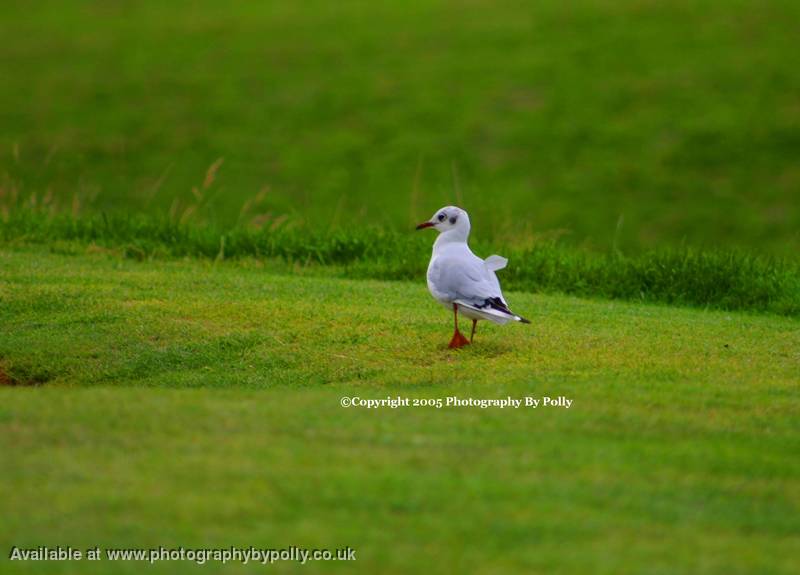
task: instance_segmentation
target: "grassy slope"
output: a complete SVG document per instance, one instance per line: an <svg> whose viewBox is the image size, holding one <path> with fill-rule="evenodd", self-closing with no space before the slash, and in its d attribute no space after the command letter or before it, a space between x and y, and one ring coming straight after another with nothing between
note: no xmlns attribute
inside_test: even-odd
<svg viewBox="0 0 800 575"><path fill-rule="evenodd" d="M465 205L471 209L482 236L505 239L562 229L600 246L650 247L670 243L737 245L789 253L800 246L800 205L794 200L799 183L800 74L793 58L800 4L794 0L729 0L646 2L638 0L504 1L272 2L72 2L41 0L0 4L0 37L4 38L0 69L0 192L47 195L68 210L77 194L81 209L166 212L177 198L175 213L230 223L246 201L268 187L255 212L290 213L318 224L368 221L406 226L454 199L452 167L455 163ZM211 188L199 203L191 193L217 158L224 158Z"/></svg>
<svg viewBox="0 0 800 575"><path fill-rule="evenodd" d="M481 327L476 345L458 353L443 349L449 334L448 315L430 300L423 285L283 275L254 263L152 262L146 265L104 256L63 257L37 252L0 252L0 362L18 379L48 381L41 387L0 389L0 544L145 545L300 545L356 547L361 572L452 571L578 573L796 573L800 482L797 381L800 335L796 320L510 293L512 306L533 319L533 326ZM501 411L469 409L345 410L338 405L341 395L382 396L399 394L423 397L570 396L575 402L571 410ZM84 565L95 572L138 572L136 565ZM164 564L156 572L172 573L191 568Z"/></svg>
<svg viewBox="0 0 800 575"><path fill-rule="evenodd" d="M100 247L137 260L167 257L198 256L211 259L278 258L295 265L318 264L338 267L338 274L351 278L391 279L407 280L423 277L430 255L432 234L407 231L397 233L367 225L335 231L294 227L290 224L258 228L242 226L224 230L144 216L117 216L75 217L49 214L43 210L21 209L0 220L0 246L47 245L55 253L80 253ZM474 251L484 257L496 252L505 255L513 263L501 273L503 285L510 290L578 295L673 304L727 310L767 311L790 316L800 315L800 262L795 258L778 258L735 250L701 250L686 248L664 248L627 256L618 250L603 254L575 249L556 242L539 242L524 249L471 240Z"/></svg>

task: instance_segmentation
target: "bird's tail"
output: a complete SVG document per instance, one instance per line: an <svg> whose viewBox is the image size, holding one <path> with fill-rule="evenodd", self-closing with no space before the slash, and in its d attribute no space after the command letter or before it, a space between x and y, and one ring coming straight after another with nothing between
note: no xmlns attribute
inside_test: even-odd
<svg viewBox="0 0 800 575"><path fill-rule="evenodd" d="M523 323L530 324L531 322L527 319L520 316L516 314L510 310L505 302L500 298L494 297L496 298L490 298L486 300L489 307L496 310L500 311L513 317L514 320Z"/></svg>

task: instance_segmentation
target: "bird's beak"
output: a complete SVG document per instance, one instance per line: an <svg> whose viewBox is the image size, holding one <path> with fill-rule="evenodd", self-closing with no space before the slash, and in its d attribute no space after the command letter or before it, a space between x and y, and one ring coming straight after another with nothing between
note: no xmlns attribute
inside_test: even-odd
<svg viewBox="0 0 800 575"><path fill-rule="evenodd" d="M416 230L419 230L431 227L433 227L435 224L429 221L426 221L416 226Z"/></svg>

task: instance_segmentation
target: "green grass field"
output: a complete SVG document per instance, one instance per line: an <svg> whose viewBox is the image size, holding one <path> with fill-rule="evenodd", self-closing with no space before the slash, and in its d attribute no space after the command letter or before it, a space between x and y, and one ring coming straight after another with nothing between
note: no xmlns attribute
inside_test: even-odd
<svg viewBox="0 0 800 575"><path fill-rule="evenodd" d="M1 369L21 386L0 388L0 516L0 540L6 545L140 546L295 545L357 548L358 561L344 568L361 572L596 573L794 573L799 565L793 550L800 543L797 374L800 367L800 330L793 319L511 293L508 300L534 324L480 327L473 347L449 352L450 316L428 297L423 283L339 280L320 268L287 274L283 266L252 261L213 264L195 260L138 263L101 253L69 257L27 250L0 253L4 337L0 341ZM340 407L340 397L378 398L397 395L421 398L569 397L575 403L568 409L403 408L374 410ZM86 572L139 572L140 564L84 564ZM192 572L192 564L163 563L154 572ZM73 572L74 565L49 564L41 572Z"/></svg>
<svg viewBox="0 0 800 575"><path fill-rule="evenodd" d="M787 255L800 249L800 163L800 71L793 60L800 6L795 0L737 1L544 0L530 3L503 1L270 2L36 2L1 5L0 180L4 192L82 212L131 210L164 213L227 226L271 213L315 227L370 222L402 229L457 199L471 211L479 236L513 243L544 235L603 250L615 244L630 249L680 244L753 248ZM213 184L204 190L207 171L213 167Z"/></svg>
<svg viewBox="0 0 800 575"><path fill-rule="evenodd" d="M239 227L227 231L146 216L71 216L27 208L15 211L0 226L0 243L10 246L48 246L53 253L74 254L94 249L141 261L188 256L216 261L255 258L261 261L278 259L296 268L321 265L337 275L350 278L417 280L425 276L433 239L430 234L411 231L392 232L367 226L340 230L297 229L289 225L264 228ZM800 259L778 258L741 250L721 249L665 248L629 255L618 251L602 254L574 249L555 242L536 243L523 249L477 239L470 243L482 258L498 252L514 261L503 273L503 283L506 288L530 292L567 294L718 309L769 312L789 316L800 316Z"/></svg>
<svg viewBox="0 0 800 575"><path fill-rule="evenodd" d="M793 575L800 572L800 161L800 70L795 61L800 4L792 0L361 1L327 2L35 1L0 4L0 573L185 573L294 572L671 575ZM478 255L502 254L511 260L499 276L512 307L533 325L480 326L474 346L448 351L452 317L427 294L424 277L433 237L412 228L447 203L467 208L473 224L471 244ZM9 561L12 546L354 548L358 561L304 565ZM571 408L342 407L341 398L493 399L569 397Z"/></svg>

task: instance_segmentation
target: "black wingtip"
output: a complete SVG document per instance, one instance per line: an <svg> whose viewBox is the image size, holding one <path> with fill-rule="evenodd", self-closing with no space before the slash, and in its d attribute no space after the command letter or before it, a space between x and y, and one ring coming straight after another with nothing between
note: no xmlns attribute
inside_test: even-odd
<svg viewBox="0 0 800 575"><path fill-rule="evenodd" d="M488 298L484 301L484 306L478 306L480 307L484 307L486 306L514 317L514 318L522 323L530 324L531 322L527 319L517 315L510 310L507 305L502 299L498 297Z"/></svg>

